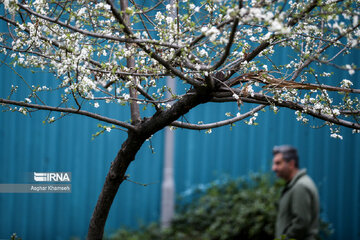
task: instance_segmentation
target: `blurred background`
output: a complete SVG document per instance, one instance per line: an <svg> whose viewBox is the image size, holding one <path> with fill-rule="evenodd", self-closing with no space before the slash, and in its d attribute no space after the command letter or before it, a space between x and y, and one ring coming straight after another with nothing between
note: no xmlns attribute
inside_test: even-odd
<svg viewBox="0 0 360 240"><path fill-rule="evenodd" d="M360 239L360 135L352 134L350 129L342 129L343 140L331 138L329 128L317 128L323 123L314 121L307 125L297 123L295 113L282 108L276 115L267 108L266 112L259 113L256 126L248 126L243 122L213 130L210 134L203 131L194 131L177 129L173 131L174 147L170 154L174 160L175 196L191 196L192 190L210 183L224 177L235 178L253 173L265 173L271 171L272 149L274 145L291 144L298 148L300 157L300 167L308 169L309 174L317 184L321 198L322 218L331 223L335 233L329 239ZM110 133L106 132L92 139L92 135L99 131L98 121L80 116L67 116L52 123L43 123L49 113L40 111L31 113L30 117L17 112L0 112L0 183L27 183L25 176L32 172L72 172L72 193L0 193L0 239L8 239L13 232L24 239L68 239L72 237L85 238L90 218L110 165L126 136L124 132L114 129ZM121 227L135 228L156 221L160 221L161 211L161 189L163 178L164 155L166 143L164 131L160 131L144 144L128 171L129 179L141 184L125 181L121 186L110 212L105 233L109 235ZM237 104L208 104L200 106L189 113L185 118L190 122L202 121L207 123L226 118L225 112L237 113ZM1 66L0 97L8 96L11 84L18 85L23 84L23 80L7 67ZM102 104L95 112L119 119L126 119L128 113L121 108ZM38 81L48 82L50 77L42 73L32 74L24 71L20 74L26 79L37 77ZM58 99L53 95L44 99L51 104ZM28 90L19 89L18 96L25 95ZM245 112L251 106L243 106L241 111Z"/></svg>
<svg viewBox="0 0 360 240"><path fill-rule="evenodd" d="M195 189L203 188L215 181L225 178L234 179L256 173L267 173L271 171L273 145L290 144L298 148L301 168L306 168L318 187L321 202L322 218L331 224L334 232L328 239L360 239L360 134L353 134L351 129L342 128L343 140L331 138L329 128L321 127L324 123L310 118L310 122L307 126L297 122L294 112L282 108L277 114L266 108L266 112L260 112L256 121L258 125L250 126L242 122L216 129L211 132L176 129L171 133L173 141L168 140L164 130L159 132L143 145L128 171L129 179L122 184L112 206L106 226L106 235L110 235L122 227L135 229L142 225L160 221L161 215L162 192L164 161L169 158L173 160L174 197L191 198ZM33 172L71 172L72 193L0 193L0 239L9 239L14 232L23 239L45 239L62 240L74 238L85 239L90 219L110 165L126 137L126 133L113 128L110 133L106 131L93 139L93 135L102 130L97 124L107 125L96 120L81 116L70 115L62 118L60 114L41 111L33 112L27 116L17 112L0 111L0 184L19 183L28 183L28 177ZM11 85L21 86L12 99L23 100L30 93L25 84L33 85L31 78L39 85L56 86L52 77L47 74L20 69L12 70L4 64L0 66L0 98L6 98L11 91ZM193 123L200 121L207 123L226 119L225 113L229 112L235 115L238 111L236 104L214 104L200 105L181 119ZM125 121L129 120L129 108L101 103L99 109L88 106L90 110L103 115ZM360 88L359 73L349 76L347 72L335 72L333 78L340 82L344 78L352 80L355 88ZM56 105L62 92L55 90L53 94L41 96L50 105ZM359 55L347 55L346 62L357 62ZM280 64L287 54L278 54L274 57ZM241 109L241 114L250 109L252 105L244 105ZM50 116L58 120L52 123L46 121ZM143 116L150 115L145 110Z"/></svg>

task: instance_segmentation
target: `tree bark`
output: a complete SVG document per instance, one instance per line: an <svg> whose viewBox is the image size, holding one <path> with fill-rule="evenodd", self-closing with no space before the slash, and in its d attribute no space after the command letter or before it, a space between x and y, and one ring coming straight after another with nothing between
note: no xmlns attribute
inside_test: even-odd
<svg viewBox="0 0 360 240"><path fill-rule="evenodd" d="M126 171L130 164L134 159L136 154L146 139L139 138L137 135L130 132L128 138L123 144L111 166L109 171L106 177L104 185L102 190L100 194L95 208L90 222L89 227L87 239L92 239L97 240L102 239L104 231L104 227L108 216L109 211L117 192L120 185L125 179L125 175Z"/></svg>

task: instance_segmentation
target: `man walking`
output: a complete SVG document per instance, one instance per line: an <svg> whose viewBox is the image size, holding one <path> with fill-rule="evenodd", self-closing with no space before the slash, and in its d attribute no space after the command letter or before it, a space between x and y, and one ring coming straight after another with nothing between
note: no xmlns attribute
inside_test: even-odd
<svg viewBox="0 0 360 240"><path fill-rule="evenodd" d="M308 240L315 240L318 233L319 207L319 200L317 188L311 178L306 173L306 169L299 169L298 157L297 150L291 146L285 145L273 147L273 161L272 170L276 173L278 177L282 178L287 182L281 194L276 222L275 236L278 240L285 236L285 239Z"/></svg>

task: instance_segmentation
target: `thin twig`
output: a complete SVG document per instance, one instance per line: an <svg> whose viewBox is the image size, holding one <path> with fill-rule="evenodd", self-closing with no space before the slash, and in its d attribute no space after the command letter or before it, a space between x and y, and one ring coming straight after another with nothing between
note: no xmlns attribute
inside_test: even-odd
<svg viewBox="0 0 360 240"><path fill-rule="evenodd" d="M126 128L126 129L136 131L135 127L127 123L113 119L90 112L82 110L80 110L72 108L67 108L55 107L51 106L34 104L26 103L18 101L4 99L0 98L0 104L4 104L20 106L30 108L36 108L34 109L53 111L60 112L64 112L87 116L91 118L93 118L102 121Z"/></svg>
<svg viewBox="0 0 360 240"><path fill-rule="evenodd" d="M239 116L226 120L221 121L213 123L205 124L193 124L176 121L170 124L172 126L182 128L197 130L202 130L216 128L235 123L248 117L259 111L265 107L267 106L265 105L260 105L248 112Z"/></svg>

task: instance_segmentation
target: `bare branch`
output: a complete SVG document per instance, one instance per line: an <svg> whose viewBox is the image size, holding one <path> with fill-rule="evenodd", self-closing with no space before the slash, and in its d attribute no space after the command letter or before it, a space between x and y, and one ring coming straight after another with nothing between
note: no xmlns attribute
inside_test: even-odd
<svg viewBox="0 0 360 240"><path fill-rule="evenodd" d="M246 82L251 81L257 82L265 84L264 88L279 89L285 88L290 89L297 89L316 90L320 89L329 91L333 91L349 93L360 93L360 89L347 88L331 86L331 85L320 84L302 83L293 81L289 81L282 79L278 79L272 76L264 71L259 71L254 73L247 73L231 79L229 81L233 86L237 84Z"/></svg>
<svg viewBox="0 0 360 240"><path fill-rule="evenodd" d="M267 102L268 104L266 105L275 105L281 107L285 107L293 110L297 110L322 120L349 128L356 129L360 130L360 124L344 120L337 117L333 115L324 114L319 111L316 111L305 106L301 104L289 101L277 100L270 96L263 94L258 93L254 93L253 96L248 96L248 94L245 96L243 92L239 89L232 89L241 97L245 97L252 99L263 102L263 103ZM226 97L230 97L232 93L228 92ZM227 89L223 88L224 91L228 91ZM223 92L222 97L226 96ZM215 97L219 95L215 94L214 94Z"/></svg>
<svg viewBox="0 0 360 240"><path fill-rule="evenodd" d="M250 116L267 106L265 105L260 105L248 112L239 116L226 120L221 121L213 123L207 124L200 124L202 125L197 124L193 124L181 122L177 121L170 124L172 126L182 128L197 130L202 130L207 129L216 128L235 123L236 122L240 121Z"/></svg>
<svg viewBox="0 0 360 240"><path fill-rule="evenodd" d="M340 110L340 114L345 115L360 115L360 110Z"/></svg>
<svg viewBox="0 0 360 240"><path fill-rule="evenodd" d="M45 110L59 112L69 113L87 116L94 119L113 124L123 127L127 129L135 131L136 129L135 127L127 123L106 117L90 112L82 110L71 108L66 108L56 107L44 105L33 104L17 101L5 99L0 98L0 104L11 105L21 106L24 107L37 109L41 110Z"/></svg>

